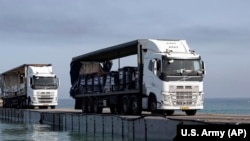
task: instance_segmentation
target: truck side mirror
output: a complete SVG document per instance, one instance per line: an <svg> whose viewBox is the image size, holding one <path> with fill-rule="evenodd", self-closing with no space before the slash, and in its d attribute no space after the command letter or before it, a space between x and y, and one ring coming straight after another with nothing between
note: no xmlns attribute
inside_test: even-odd
<svg viewBox="0 0 250 141"><path fill-rule="evenodd" d="M202 74L205 75L206 74L205 65L204 61L201 61L202 69Z"/></svg>
<svg viewBox="0 0 250 141"><path fill-rule="evenodd" d="M153 60L153 72L156 76L157 74L157 60Z"/></svg>
<svg viewBox="0 0 250 141"><path fill-rule="evenodd" d="M57 79L57 87L61 86L60 85L60 81L58 77Z"/></svg>
<svg viewBox="0 0 250 141"><path fill-rule="evenodd" d="M33 79L34 78L30 77L30 85L32 89L34 88Z"/></svg>
<svg viewBox="0 0 250 141"><path fill-rule="evenodd" d="M155 59L153 64L154 64L153 72L154 74L159 76L161 72L161 61L157 59Z"/></svg>
<svg viewBox="0 0 250 141"><path fill-rule="evenodd" d="M30 85L33 85L33 82L31 77L30 80Z"/></svg>

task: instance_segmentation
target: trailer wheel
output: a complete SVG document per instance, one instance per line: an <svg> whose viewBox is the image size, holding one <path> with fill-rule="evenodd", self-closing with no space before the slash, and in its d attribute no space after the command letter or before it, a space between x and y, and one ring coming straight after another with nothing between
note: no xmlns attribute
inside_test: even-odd
<svg viewBox="0 0 250 141"><path fill-rule="evenodd" d="M123 96L122 98L121 109L121 114L128 114L130 110L129 109L129 105L130 107L129 102L129 101L127 96Z"/></svg>
<svg viewBox="0 0 250 141"><path fill-rule="evenodd" d="M88 113L93 113L94 112L93 107L93 99L91 98L89 98L87 104L87 109Z"/></svg>
<svg viewBox="0 0 250 141"><path fill-rule="evenodd" d="M25 99L23 98L21 98L21 103L20 108L23 108L21 109L25 108Z"/></svg>
<svg viewBox="0 0 250 141"><path fill-rule="evenodd" d="M111 105L110 106L110 112L113 114L119 114L120 113L120 109L119 105L113 104Z"/></svg>
<svg viewBox="0 0 250 141"><path fill-rule="evenodd" d="M28 102L27 107L29 109L33 109L33 106L31 104L31 99L32 98L28 97L28 101L27 104Z"/></svg>
<svg viewBox="0 0 250 141"><path fill-rule="evenodd" d="M191 116L196 114L196 110L186 110L185 113L186 111L186 115Z"/></svg>
<svg viewBox="0 0 250 141"><path fill-rule="evenodd" d="M141 104L137 97L135 96L134 95L131 99L131 111L133 115L137 115L141 114L142 111Z"/></svg>
<svg viewBox="0 0 250 141"><path fill-rule="evenodd" d="M96 99L93 104L93 109L94 113L98 113L98 114L102 113L103 108L99 106L98 100Z"/></svg>
<svg viewBox="0 0 250 141"><path fill-rule="evenodd" d="M6 101L7 100L3 99L3 108L6 108Z"/></svg>
<svg viewBox="0 0 250 141"><path fill-rule="evenodd" d="M84 98L81 103L82 114L83 113L87 113L87 102Z"/></svg>
<svg viewBox="0 0 250 141"><path fill-rule="evenodd" d="M22 104L21 108L25 109L27 106L26 101L26 97L23 97L22 100Z"/></svg>
<svg viewBox="0 0 250 141"><path fill-rule="evenodd" d="M23 102L22 98L19 98L17 101L17 108L23 108Z"/></svg>

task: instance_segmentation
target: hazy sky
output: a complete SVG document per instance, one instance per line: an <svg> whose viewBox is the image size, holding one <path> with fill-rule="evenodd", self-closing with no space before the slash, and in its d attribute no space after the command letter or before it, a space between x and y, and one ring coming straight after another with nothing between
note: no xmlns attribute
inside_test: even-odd
<svg viewBox="0 0 250 141"><path fill-rule="evenodd" d="M245 97L250 99L250 9L249 10L250 1L246 0L208 0L204 1L198 0L159 0L155 1L135 0L38 0L0 0L0 47L1 51L0 60L0 72L4 72L12 68L27 63L52 63L54 72L57 74L61 81L59 92L59 98L72 98L69 96L70 82L70 62L73 57L98 49L111 46L133 40L142 38L171 39L185 39L193 50L201 55L206 64L207 72L204 83L205 97Z"/></svg>

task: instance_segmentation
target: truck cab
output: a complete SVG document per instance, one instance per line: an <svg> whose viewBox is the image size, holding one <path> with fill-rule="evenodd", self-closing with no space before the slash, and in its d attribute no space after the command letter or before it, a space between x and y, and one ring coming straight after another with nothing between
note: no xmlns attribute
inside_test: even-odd
<svg viewBox="0 0 250 141"><path fill-rule="evenodd" d="M144 45L144 65L143 88L144 92L147 96L143 100L143 109L147 108L151 111L163 111L168 113L166 114L173 114L174 110L181 110L185 111L187 115L194 115L198 109L203 109L203 78L205 73L204 68L204 62L202 61L200 56L193 51L189 49L189 48L185 40L171 41L165 41L157 42L152 39L152 43Z"/></svg>
<svg viewBox="0 0 250 141"><path fill-rule="evenodd" d="M50 106L53 110L58 103L58 96L59 80L56 75L52 72L52 67L50 66L39 67L33 66L28 66L27 74L27 78L28 88L27 87L28 94L27 92L29 99L30 97L30 104L35 107L46 107Z"/></svg>

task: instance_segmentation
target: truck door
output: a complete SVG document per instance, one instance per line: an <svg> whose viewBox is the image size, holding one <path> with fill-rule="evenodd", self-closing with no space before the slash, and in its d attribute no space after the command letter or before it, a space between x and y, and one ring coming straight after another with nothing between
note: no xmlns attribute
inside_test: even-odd
<svg viewBox="0 0 250 141"><path fill-rule="evenodd" d="M152 77L154 65L153 64L153 60L147 58L146 60L145 58L145 63L144 67L143 71L144 70L143 80L144 80L143 84L146 90L146 92L148 95L150 91L152 91L153 80Z"/></svg>
<svg viewBox="0 0 250 141"><path fill-rule="evenodd" d="M156 59L156 58L152 60L153 62L153 68L152 83L152 91L157 97L160 93L161 94L162 87L161 87L162 85L161 80L159 78L161 74L161 65L162 67L161 62L161 60L160 59Z"/></svg>
<svg viewBox="0 0 250 141"><path fill-rule="evenodd" d="M144 79L142 80L146 80L144 82L144 86L146 87L147 91L147 93L152 92L159 91L161 91L157 89L159 89L161 84L157 83L159 82L159 76L161 72L161 63L160 59L159 59L153 58L155 59L148 59L147 62L148 60L148 65L145 65L144 71L145 69Z"/></svg>

